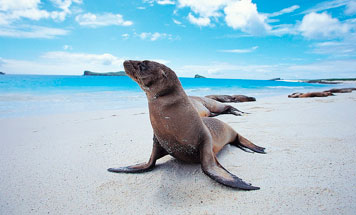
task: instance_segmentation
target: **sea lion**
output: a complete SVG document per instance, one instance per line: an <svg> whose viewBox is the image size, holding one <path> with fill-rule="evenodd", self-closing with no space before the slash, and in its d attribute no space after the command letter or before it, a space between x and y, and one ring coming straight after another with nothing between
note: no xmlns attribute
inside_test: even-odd
<svg viewBox="0 0 356 215"><path fill-rule="evenodd" d="M329 90L323 91L325 92L336 93L350 93L354 90L356 90L356 88L334 88Z"/></svg>
<svg viewBox="0 0 356 215"><path fill-rule="evenodd" d="M224 102L236 102L234 103L241 102L248 102L255 101L257 100L253 97L246 96L242 95L231 95L233 96L227 95L208 95L204 97L206 97L220 102L226 103Z"/></svg>
<svg viewBox="0 0 356 215"><path fill-rule="evenodd" d="M209 98L203 97L192 96L188 96L188 97L195 108L198 112L201 117L212 117L217 116L221 114L232 114L237 116L241 116L244 112L241 111L230 105L223 104L215 100Z"/></svg>
<svg viewBox="0 0 356 215"><path fill-rule="evenodd" d="M150 119L154 134L153 141L153 148L151 156L148 163L139 164L131 166L116 168L109 168L107 171L121 173L133 173L149 171L154 168L157 159L169 154L178 159L187 162L200 163L204 173L214 180L226 186L246 190L255 190L259 188L245 182L241 179L227 171L217 160L216 155L226 144L231 144L242 149L249 149L255 152L261 153L265 153L264 148L255 145L232 129L230 126L215 118L204 117L200 117L183 89L181 84L175 73L165 65L150 61L129 61L124 62L125 71L142 89L146 94L148 101Z"/></svg>
<svg viewBox="0 0 356 215"><path fill-rule="evenodd" d="M316 97L323 97L332 96L334 95L330 92L317 92L301 93L297 92L295 93L294 93L290 95L287 96L290 98L299 98Z"/></svg>

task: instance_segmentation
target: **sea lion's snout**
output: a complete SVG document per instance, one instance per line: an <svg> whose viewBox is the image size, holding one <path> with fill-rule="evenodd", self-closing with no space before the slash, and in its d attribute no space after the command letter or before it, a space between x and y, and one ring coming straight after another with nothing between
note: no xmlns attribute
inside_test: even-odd
<svg viewBox="0 0 356 215"><path fill-rule="evenodd" d="M127 60L125 62L124 60L123 66L124 64L124 69L127 75L131 77L132 79L136 81L137 79L138 73L140 70L138 69L140 69L138 65L142 62L141 61Z"/></svg>
<svg viewBox="0 0 356 215"><path fill-rule="evenodd" d="M139 72L143 72L149 69L145 61L137 61L131 60L127 60L123 63L125 71L127 74L131 74Z"/></svg>
<svg viewBox="0 0 356 215"><path fill-rule="evenodd" d="M125 72L129 74L131 74L135 72L138 68L138 66L137 66L139 62L139 61L126 60L126 62L125 60L123 64L124 66Z"/></svg>
<svg viewBox="0 0 356 215"><path fill-rule="evenodd" d="M150 90L150 86L155 83L155 78L156 73L151 68L149 64L151 62L147 61L143 61L127 60L123 63L126 74L132 79L139 84L141 88L145 91L149 91Z"/></svg>
<svg viewBox="0 0 356 215"><path fill-rule="evenodd" d="M131 66L131 60L125 60L127 61L123 61L125 62L123 63L125 71L129 69Z"/></svg>

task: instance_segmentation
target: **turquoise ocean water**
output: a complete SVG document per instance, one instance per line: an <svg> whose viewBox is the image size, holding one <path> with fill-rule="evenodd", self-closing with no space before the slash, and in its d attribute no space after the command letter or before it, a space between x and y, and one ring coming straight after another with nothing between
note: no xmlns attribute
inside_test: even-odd
<svg viewBox="0 0 356 215"><path fill-rule="evenodd" d="M128 77L85 76L56 76L34 75L2 75L0 78L0 117L26 116L31 115L61 113L67 113L87 111L110 110L147 106L147 101L145 95L138 85ZM182 84L188 95L202 96L212 94L241 94L255 97L258 99L263 97L281 95L298 91L303 92L319 89L334 87L326 85L276 81L254 80L228 79L206 79L180 78Z"/></svg>

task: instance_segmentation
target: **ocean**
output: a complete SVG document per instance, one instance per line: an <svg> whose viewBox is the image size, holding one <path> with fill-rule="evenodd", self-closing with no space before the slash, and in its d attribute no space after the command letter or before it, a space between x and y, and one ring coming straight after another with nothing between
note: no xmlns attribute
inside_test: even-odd
<svg viewBox="0 0 356 215"><path fill-rule="evenodd" d="M0 75L0 118L9 117L17 117L44 114L69 113L87 111L110 110L133 108L147 106L146 96L136 83L126 76L66 76L44 75ZM193 78L180 78L183 87L188 95L203 96L211 94L241 94L256 97L256 99L270 96L287 95L293 92L304 92L334 87L334 85L314 84L295 82L256 80L228 79Z"/></svg>

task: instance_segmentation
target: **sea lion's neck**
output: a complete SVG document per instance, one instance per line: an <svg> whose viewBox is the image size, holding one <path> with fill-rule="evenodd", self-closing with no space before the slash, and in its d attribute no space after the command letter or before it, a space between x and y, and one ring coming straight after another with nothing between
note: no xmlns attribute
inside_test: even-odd
<svg viewBox="0 0 356 215"><path fill-rule="evenodd" d="M155 100L162 97L168 96L172 94L174 94L175 89L171 88L170 88L163 90L156 93L151 94L153 93L147 94L148 101L149 100Z"/></svg>
<svg viewBox="0 0 356 215"><path fill-rule="evenodd" d="M176 90L164 91L164 93L163 93L148 95L147 96L149 107L149 109L153 111L154 112L157 107L161 107L160 110L161 111L167 108L174 107L172 106L177 106L188 103L189 101L188 97L185 93L183 89L179 90L175 89Z"/></svg>
<svg viewBox="0 0 356 215"><path fill-rule="evenodd" d="M146 93L147 98L149 102L154 101L161 100L163 99L172 101L172 102L177 99L181 99L181 97L187 97L182 87L170 87L172 88L168 88L155 93Z"/></svg>

